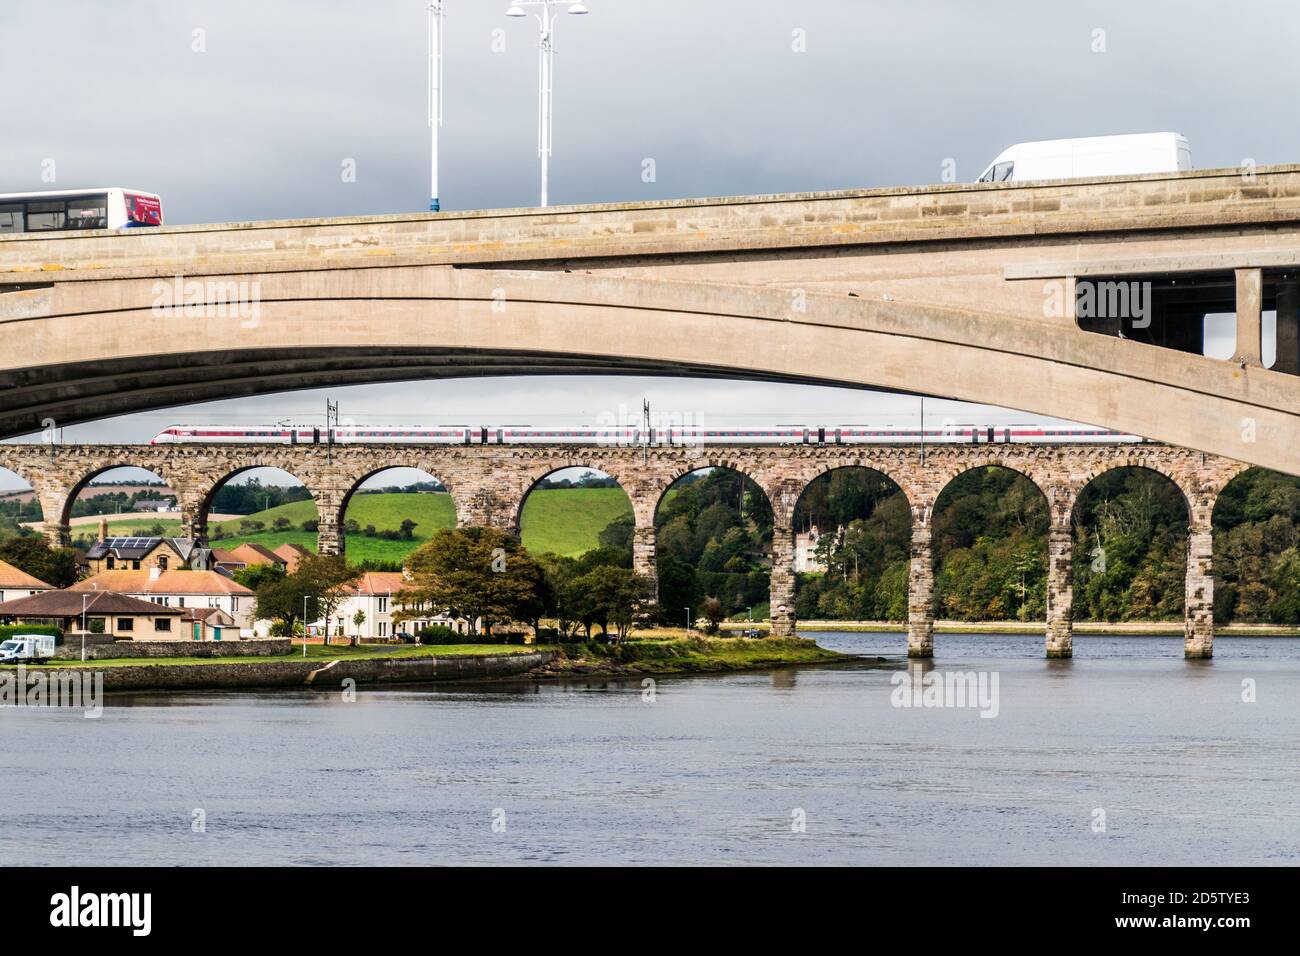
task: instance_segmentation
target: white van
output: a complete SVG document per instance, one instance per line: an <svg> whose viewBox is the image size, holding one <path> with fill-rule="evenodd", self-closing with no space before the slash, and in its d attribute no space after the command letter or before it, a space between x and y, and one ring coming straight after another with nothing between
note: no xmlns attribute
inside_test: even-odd
<svg viewBox="0 0 1300 956"><path fill-rule="evenodd" d="M16 635L0 643L0 662L25 662L51 658L55 652L56 638L51 635Z"/></svg>
<svg viewBox="0 0 1300 956"><path fill-rule="evenodd" d="M1192 168L1189 143L1183 135L1172 132L1162 132L1042 141L1017 144L1006 149L986 168L977 181L990 182L1068 179L1115 175L1131 175L1188 170Z"/></svg>

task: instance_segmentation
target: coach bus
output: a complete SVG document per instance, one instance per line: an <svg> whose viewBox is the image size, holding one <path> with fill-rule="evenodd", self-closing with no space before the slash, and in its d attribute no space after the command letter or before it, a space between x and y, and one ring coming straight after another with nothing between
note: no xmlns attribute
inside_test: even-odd
<svg viewBox="0 0 1300 956"><path fill-rule="evenodd" d="M95 189L0 194L0 234L72 231L94 229L115 229L137 227L154 227L163 225L163 215L160 197L155 194L117 187Z"/></svg>

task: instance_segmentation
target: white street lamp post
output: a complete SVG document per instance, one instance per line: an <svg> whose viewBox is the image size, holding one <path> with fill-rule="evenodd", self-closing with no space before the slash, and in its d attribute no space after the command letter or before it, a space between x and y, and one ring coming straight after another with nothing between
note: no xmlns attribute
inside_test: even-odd
<svg viewBox="0 0 1300 956"><path fill-rule="evenodd" d="M538 152L541 169L541 193L540 206L548 206L549 160L552 150L553 114L553 35L556 23L552 8L563 0L520 0L506 11L506 16L520 18L527 16L524 7L536 6L542 8L540 14L534 14L540 26L538 86ZM586 15L589 11L583 3L569 3L567 13L571 15Z"/></svg>
<svg viewBox="0 0 1300 956"><path fill-rule="evenodd" d="M303 658L307 657L308 620L308 614L307 610L309 595L304 595L303 599L304 603L304 629L303 652Z"/></svg>
<svg viewBox="0 0 1300 956"><path fill-rule="evenodd" d="M428 121L431 132L431 173L430 212L440 212L439 171L439 130L443 123L443 52L444 0L431 0L428 7Z"/></svg>

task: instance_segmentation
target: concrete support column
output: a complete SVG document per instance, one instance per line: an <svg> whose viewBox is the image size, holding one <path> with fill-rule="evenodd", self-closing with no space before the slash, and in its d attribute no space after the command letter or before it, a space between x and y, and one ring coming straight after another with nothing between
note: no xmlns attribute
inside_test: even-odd
<svg viewBox="0 0 1300 956"><path fill-rule="evenodd" d="M652 524L651 526L637 526L634 531L632 546L633 558L633 572L649 580L649 601L658 601L656 550L656 531Z"/></svg>
<svg viewBox="0 0 1300 956"><path fill-rule="evenodd" d="M1259 268L1236 269L1236 347L1234 361L1251 366L1262 367L1262 272Z"/></svg>
<svg viewBox="0 0 1300 956"><path fill-rule="evenodd" d="M933 656L934 604L934 576L931 528L914 514L911 539L908 599L908 624L907 653L909 658L929 658Z"/></svg>
<svg viewBox="0 0 1300 956"><path fill-rule="evenodd" d="M772 636L788 637L796 634L795 591L795 580L794 561L795 555L793 530L788 519L783 522L778 514L773 539L772 564L770 579L770 615Z"/></svg>
<svg viewBox="0 0 1300 956"><path fill-rule="evenodd" d="M1192 522L1189 528L1185 593L1185 659L1212 658L1214 632L1213 605L1212 530L1210 520L1210 508L1193 508Z"/></svg>
<svg viewBox="0 0 1300 956"><path fill-rule="evenodd" d="M1277 355L1273 370L1292 374L1300 374L1300 283L1292 281L1281 284L1278 290L1276 304L1276 341Z"/></svg>
<svg viewBox="0 0 1300 956"><path fill-rule="evenodd" d="M1047 602L1046 658L1072 658L1072 633L1073 567L1072 563L1073 533L1071 526L1053 525L1049 531Z"/></svg>

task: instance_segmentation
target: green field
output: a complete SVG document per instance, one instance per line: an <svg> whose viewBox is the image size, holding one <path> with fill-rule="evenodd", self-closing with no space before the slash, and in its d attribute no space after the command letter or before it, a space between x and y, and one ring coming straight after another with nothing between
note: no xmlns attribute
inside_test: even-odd
<svg viewBox="0 0 1300 956"><path fill-rule="evenodd" d="M522 516L523 543L531 552L577 555L597 546L599 533L615 518L632 510L626 496L620 488L587 488L583 489L542 489L529 494ZM412 550L424 543L435 530L455 526L454 508L449 494L405 493L356 494L349 503L345 520L354 520L363 527L371 524L378 530L397 529L407 517L417 523L412 540L389 541L357 534L346 534L346 552L350 562L372 560L400 562ZM300 530L302 522L318 517L314 501L304 500L265 510L241 520L263 521L269 529L278 517L290 520L290 530L245 534L240 532L240 519L210 524L210 536L222 528L228 536L210 540L216 548L230 549L246 541L273 548L290 541L315 551L317 534ZM165 535L179 535L179 521L108 516L109 525L114 535L147 534L156 525L162 525ZM95 535L94 524L74 528L74 534Z"/></svg>
<svg viewBox="0 0 1300 956"><path fill-rule="evenodd" d="M598 545L598 535L610 522L632 510L626 494L620 487L609 488L544 489L533 492L526 499L521 519L521 535L524 546L533 554L552 553L576 557Z"/></svg>

